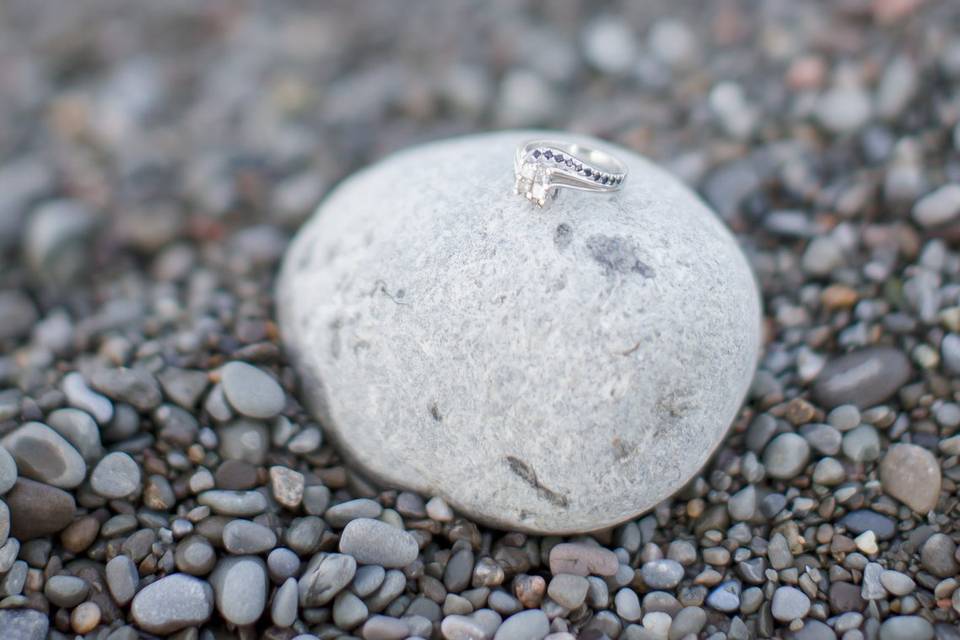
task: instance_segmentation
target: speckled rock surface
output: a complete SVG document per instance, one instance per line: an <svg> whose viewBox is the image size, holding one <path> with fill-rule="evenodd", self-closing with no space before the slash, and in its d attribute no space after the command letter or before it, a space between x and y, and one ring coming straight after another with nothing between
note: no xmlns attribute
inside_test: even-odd
<svg viewBox="0 0 960 640"><path fill-rule="evenodd" d="M349 459L380 481L444 497L452 506L489 524L537 532L572 532L605 528L647 510L678 489L703 465L729 426L751 382L761 340L759 298L751 272L731 235L705 205L670 175L635 154L619 149L631 172L622 192L611 196L565 191L543 211L512 194L514 145L543 132L506 132L450 140L400 153L353 177L327 198L290 248L278 286L280 319L285 343L304 377L304 396Z"/></svg>

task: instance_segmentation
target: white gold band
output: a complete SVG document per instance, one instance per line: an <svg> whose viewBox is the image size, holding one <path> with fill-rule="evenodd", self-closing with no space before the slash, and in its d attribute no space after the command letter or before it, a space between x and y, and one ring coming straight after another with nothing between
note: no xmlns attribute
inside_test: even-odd
<svg viewBox="0 0 960 640"><path fill-rule="evenodd" d="M567 188L576 190L596 192L610 192L619 190L627 174L626 166L619 160L607 152L578 144L544 140L532 140L518 147L515 157L515 192L542 207L546 202L548 195L555 194L558 188Z"/></svg>

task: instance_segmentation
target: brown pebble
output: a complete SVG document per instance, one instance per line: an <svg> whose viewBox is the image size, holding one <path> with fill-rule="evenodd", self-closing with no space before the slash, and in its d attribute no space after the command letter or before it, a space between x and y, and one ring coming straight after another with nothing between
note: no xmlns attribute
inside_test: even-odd
<svg viewBox="0 0 960 640"><path fill-rule="evenodd" d="M11 520L11 534L22 542L36 538L60 532L72 522L76 508L75 500L71 494L52 486L21 477L4 499L9 507Z"/></svg>
<svg viewBox="0 0 960 640"><path fill-rule="evenodd" d="M837 284L833 284L824 289L821 295L821 302L827 309L832 310L851 308L857 301L859 297L857 291L847 285Z"/></svg>
<svg viewBox="0 0 960 640"><path fill-rule="evenodd" d="M65 529L61 533L61 542L65 549L75 554L82 553L95 541L100 529L100 523L94 516L86 515L75 520Z"/></svg>
<svg viewBox="0 0 960 640"><path fill-rule="evenodd" d="M84 602L76 607L72 612L70 619L72 630L79 634L86 634L92 631L99 625L101 617L101 612L99 607L94 602Z"/></svg>
<svg viewBox="0 0 960 640"><path fill-rule="evenodd" d="M514 593L517 598L525 608L532 609L539 608L542 602L546 589L546 580L541 576L536 576L523 574L516 577L514 581Z"/></svg>

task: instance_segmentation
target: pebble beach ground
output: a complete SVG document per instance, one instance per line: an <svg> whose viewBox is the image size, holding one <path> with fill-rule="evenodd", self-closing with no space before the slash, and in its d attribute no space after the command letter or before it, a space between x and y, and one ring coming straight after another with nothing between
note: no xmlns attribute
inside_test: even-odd
<svg viewBox="0 0 960 640"><path fill-rule="evenodd" d="M960 251L960 3L913 0L653 2L209 2L13 1L0 4L0 631L4 640L55 638L361 638L713 640L754 638L922 640L960 639ZM700 475L654 511L611 531L561 539L490 530L461 517L439 498L377 489L347 469L298 400L299 381L283 355L272 308L273 278L289 238L322 196L342 177L397 148L453 134L515 126L547 126L593 133L638 150L673 170L698 191L736 232L764 290L767 342L750 397L724 444Z"/></svg>

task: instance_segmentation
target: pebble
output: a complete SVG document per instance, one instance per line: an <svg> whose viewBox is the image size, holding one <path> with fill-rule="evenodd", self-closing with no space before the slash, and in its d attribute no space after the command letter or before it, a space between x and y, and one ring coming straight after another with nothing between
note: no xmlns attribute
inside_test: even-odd
<svg viewBox="0 0 960 640"><path fill-rule="evenodd" d="M556 574L550 581L547 590L548 595L557 603L563 607L572 610L577 608L585 601L589 587L589 583L585 577L568 574Z"/></svg>
<svg viewBox="0 0 960 640"><path fill-rule="evenodd" d="M733 612L740 608L740 601L741 587L739 583L735 581L728 581L721 584L710 592L706 600L707 605L718 611L725 612Z"/></svg>
<svg viewBox="0 0 960 640"><path fill-rule="evenodd" d="M431 519L442 523L452 522L455 516L454 512L448 504L439 496L435 496L428 501L425 506L426 515Z"/></svg>
<svg viewBox="0 0 960 640"><path fill-rule="evenodd" d="M65 439L47 425L37 422L28 422L5 436L0 443L15 459L21 476L37 480L56 487L69 489L79 486L86 476L86 463L74 447Z"/></svg>
<svg viewBox="0 0 960 640"><path fill-rule="evenodd" d="M274 624L279 627L286 628L291 627L296 620L298 611L298 591L297 580L293 577L289 577L275 592L271 605L271 618ZM336 614L334 611L334 619L336 623ZM343 627L348 629L353 627Z"/></svg>
<svg viewBox="0 0 960 640"><path fill-rule="evenodd" d="M813 388L813 393L818 402L829 408L850 404L863 408L879 405L889 398L912 377L912 370L909 359L901 350L888 347L870 347L863 350L855 351L830 361L821 372Z"/></svg>
<svg viewBox="0 0 960 640"><path fill-rule="evenodd" d="M217 558L216 552L209 541L201 535L192 535L180 541L177 545L174 557L176 568L185 573L196 576L204 576L209 574L215 566ZM296 565L299 566L299 560Z"/></svg>
<svg viewBox="0 0 960 640"><path fill-rule="evenodd" d="M219 453L226 460L238 460L258 466L264 463L266 453L269 447L269 440L266 428L261 422L244 419L237 419L219 430L220 444Z"/></svg>
<svg viewBox="0 0 960 640"><path fill-rule="evenodd" d="M252 418L269 419L279 415L285 405L285 394L274 378L259 368L244 362L235 361L227 364L221 369L221 382L226 399L235 410L241 414Z"/></svg>
<svg viewBox="0 0 960 640"><path fill-rule="evenodd" d="M944 578L956 575L960 570L960 566L955 557L957 546L950 537L942 533L934 533L923 544L920 551L920 559L924 568L932 574L938 577Z"/></svg>
<svg viewBox="0 0 960 640"><path fill-rule="evenodd" d="M89 587L85 581L77 577L66 575L56 575L50 577L44 586L44 594L51 603L62 608L72 608L83 602L87 595Z"/></svg>
<svg viewBox="0 0 960 640"><path fill-rule="evenodd" d="M7 493L14 485L18 476L18 471L15 460L3 446L0 446L0 495Z"/></svg>
<svg viewBox="0 0 960 640"><path fill-rule="evenodd" d="M883 570L880 575L880 581L884 588L890 593L896 596L904 596L913 592L916 587L915 581L907 575L898 571L890 570Z"/></svg>
<svg viewBox="0 0 960 640"><path fill-rule="evenodd" d="M294 510L298 508L303 500L305 485L305 480L303 474L288 468L280 466L272 466L269 471L272 492L275 500L281 505L289 509Z"/></svg>
<svg viewBox="0 0 960 640"><path fill-rule="evenodd" d="M112 420L114 413L114 407L111 401L106 397L93 391L88 387L83 375L77 372L72 372L65 375L61 383L61 388L71 406L85 411L92 416L101 425L106 425Z"/></svg>
<svg viewBox="0 0 960 640"><path fill-rule="evenodd" d="M205 371L182 369L174 367L167 367L156 376L165 396L184 409L191 410L195 408L209 384L209 376Z"/></svg>
<svg viewBox="0 0 960 640"><path fill-rule="evenodd" d="M268 594L268 582L266 566L261 558L254 556L223 557L210 576L209 582L213 589L217 609L226 621L239 625L247 625L256 622L262 614L266 605Z"/></svg>
<svg viewBox="0 0 960 640"><path fill-rule="evenodd" d="M680 582L684 575L684 569L678 562L668 559L661 559L644 563L641 569L641 575L646 585L654 589L663 590L669 590L675 588Z"/></svg>
<svg viewBox="0 0 960 640"><path fill-rule="evenodd" d="M49 624L49 618L45 613L32 609L0 609L0 627L3 631L6 640L46 640L48 636Z"/></svg>
<svg viewBox="0 0 960 640"><path fill-rule="evenodd" d="M955 221L960 215L960 184L947 184L919 199L912 210L913 219L923 227L938 227Z"/></svg>
<svg viewBox="0 0 960 640"><path fill-rule="evenodd" d="M11 534L22 542L60 532L72 522L76 509L76 503L72 495L55 487L24 478L20 478L4 498L10 511L11 523Z"/></svg>
<svg viewBox="0 0 960 640"><path fill-rule="evenodd" d="M332 528L343 528L351 521L358 518L363 518L372 519L380 517L383 510L382 506L374 500L363 498L358 498L330 506L324 514L324 518Z"/></svg>
<svg viewBox="0 0 960 640"><path fill-rule="evenodd" d="M870 510L863 509L849 512L838 522L854 534L858 535L868 530L872 530L876 535L877 539L882 541L891 539L894 535L896 531L896 523L891 518Z"/></svg>
<svg viewBox="0 0 960 640"><path fill-rule="evenodd" d="M884 621L880 626L879 633L879 640L933 640L935 633L933 627L928 621L919 616L892 616Z"/></svg>
<svg viewBox="0 0 960 640"><path fill-rule="evenodd" d="M764 449L763 463L768 475L773 478L787 480L795 477L802 472L806 465L810 455L810 447L805 439L795 433L782 433L774 438Z"/></svg>
<svg viewBox="0 0 960 640"><path fill-rule="evenodd" d="M261 492L252 491L208 490L198 495L197 500L199 504L206 506L218 514L232 516L255 516L267 510L267 500Z"/></svg>
<svg viewBox="0 0 960 640"><path fill-rule="evenodd" d="M139 581L139 573L135 564L129 556L121 554L110 560L106 565L105 573L107 584L111 594L118 605L125 606L134 598Z"/></svg>
<svg viewBox="0 0 960 640"><path fill-rule="evenodd" d="M71 627L75 633L83 635L91 632L100 624L102 613L100 607L94 602L84 602L75 608L71 613L70 617Z"/></svg>
<svg viewBox="0 0 960 640"><path fill-rule="evenodd" d="M668 640L682 640L690 636L698 636L706 624L707 620L707 613L701 608L697 606L688 606L679 611L673 618L668 635Z"/></svg>
<svg viewBox="0 0 960 640"><path fill-rule="evenodd" d="M47 424L73 445L87 463L95 462L103 455L99 429L93 418L85 412L78 409L64 408L52 412L47 418Z"/></svg>
<svg viewBox="0 0 960 640"><path fill-rule="evenodd" d="M293 577L299 574L300 562L299 558L294 552L286 548L280 547L272 550L267 558L267 564L270 577L276 582L280 582L290 577Z"/></svg>
<svg viewBox="0 0 960 640"><path fill-rule="evenodd" d="M356 560L351 556L340 554L322 552L315 555L308 564L298 582L299 596L299 602L302 607L312 607L323 606L329 602L345 587L352 581L357 569Z"/></svg>
<svg viewBox="0 0 960 640"><path fill-rule="evenodd" d="M935 456L926 449L913 444L899 443L889 448L879 466L879 476L884 492L905 504L917 513L925 514L935 508L940 495L941 483L941 473L939 464Z"/></svg>
<svg viewBox="0 0 960 640"><path fill-rule="evenodd" d="M139 591L133 599L130 611L136 625L148 633L161 634L170 634L185 628L202 624L209 619L213 610L214 598L213 590L209 584L197 578L183 574L177 573L162 578L148 585Z"/></svg>
<svg viewBox="0 0 960 640"><path fill-rule="evenodd" d="M224 527L222 538L224 547L231 553L239 555L259 554L273 549L277 543L277 538L275 534L270 528L252 521L239 519L230 522Z"/></svg>
<svg viewBox="0 0 960 640"><path fill-rule="evenodd" d="M615 610L618 616L629 622L636 622L642 618L642 608L637 594L633 589L627 588L621 588L617 593L614 599Z"/></svg>
<svg viewBox="0 0 960 640"><path fill-rule="evenodd" d="M616 555L611 551L602 547L576 543L560 543L552 547L549 556L549 565L551 573L556 574L565 573L582 576L594 575L601 576L614 576L620 568L620 563Z"/></svg>
<svg viewBox="0 0 960 640"><path fill-rule="evenodd" d="M789 586L781 586L774 593L771 606L771 612L774 618L782 622L789 622L798 619L804 618L810 610L811 604L809 597L802 591L796 588Z"/></svg>
<svg viewBox="0 0 960 640"><path fill-rule="evenodd" d="M32 301L26 295L19 291L9 290L0 290L0 341L21 337L27 334L37 321L37 313Z"/></svg>
<svg viewBox="0 0 960 640"><path fill-rule="evenodd" d="M493 640L542 640L550 631L549 621L546 614L541 610L536 609L532 610L526 610L515 614L505 619L497 630Z"/></svg>
<svg viewBox="0 0 960 640"><path fill-rule="evenodd" d="M146 413L156 408L162 401L162 395L160 387L153 375L146 370L121 367L113 369L100 369L94 372L90 381L94 388L110 398L131 405L142 413Z"/></svg>
<svg viewBox="0 0 960 640"><path fill-rule="evenodd" d="M876 460L880 457L882 445L877 431L872 425L862 425L844 434L842 444L842 449L845 456L855 462L871 462Z"/></svg>
<svg viewBox="0 0 960 640"><path fill-rule="evenodd" d="M109 499L117 499L124 498L140 490L141 482L141 472L140 467L128 453L118 452L112 452L103 457L95 466L90 478L91 488L98 494Z"/></svg>
<svg viewBox="0 0 960 640"><path fill-rule="evenodd" d="M602 16L587 23L582 32L581 39L585 57L588 63L602 73L617 75L626 73L637 62L638 52L633 33L625 22L610 16Z"/></svg>
<svg viewBox="0 0 960 640"><path fill-rule="evenodd" d="M868 121L872 112L872 104L869 94L859 86L838 86L829 89L820 96L815 107L816 118L821 125L830 132L837 135L852 134L862 128Z"/></svg>
<svg viewBox="0 0 960 640"><path fill-rule="evenodd" d="M340 536L339 547L340 552L352 556L361 564L374 564L389 568L402 568L415 561L419 552L419 546L415 538L408 532L381 521L368 518L356 518L347 523Z"/></svg>

